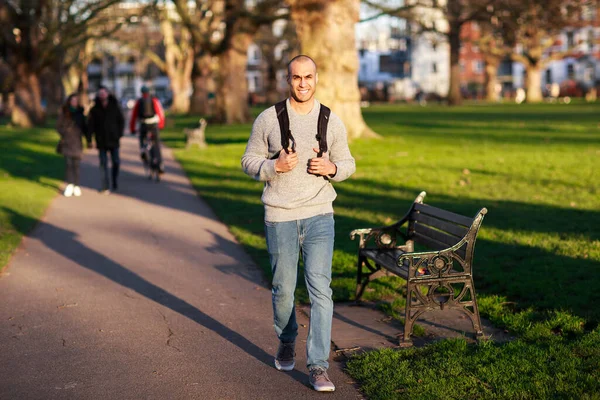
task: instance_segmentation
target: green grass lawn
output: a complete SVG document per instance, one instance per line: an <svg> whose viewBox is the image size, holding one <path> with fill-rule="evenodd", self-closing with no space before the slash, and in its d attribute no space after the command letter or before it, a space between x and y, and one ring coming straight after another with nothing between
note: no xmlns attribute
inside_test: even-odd
<svg viewBox="0 0 600 400"><path fill-rule="evenodd" d="M519 337L511 343L469 345L463 340L445 341L417 349L377 351L353 358L348 364L348 372L361 383L364 393L371 399L409 398L438 399L491 398L506 399L577 398L600 398L600 210L600 108L596 103L563 105L472 105L455 108L402 106L377 106L363 110L368 124L384 139L356 140L350 146L358 164L355 176L336 186L336 244L332 285L336 301L353 300L357 243L349 240L348 234L352 229L391 223L401 217L421 190L427 191L426 203L473 216L482 206L489 209L477 242L474 266L475 283L482 314ZM239 162L252 126L208 126L207 133L208 148L184 150L183 127L193 126L194 118L176 118L175 126L163 134L164 141L172 147L196 188L264 270L270 276L264 239L263 210L260 200L262 185L242 173ZM402 310L404 299L396 293L403 283L400 279L388 278L373 282L364 298L377 302L390 313ZM299 288L298 298L306 302L306 290Z"/></svg>
<svg viewBox="0 0 600 400"><path fill-rule="evenodd" d="M58 140L58 134L52 129L14 129L7 126L0 126L0 270L5 267L11 255L19 244L23 235L29 232L44 213L51 200L56 195L64 169L63 157L55 153L55 147Z"/></svg>

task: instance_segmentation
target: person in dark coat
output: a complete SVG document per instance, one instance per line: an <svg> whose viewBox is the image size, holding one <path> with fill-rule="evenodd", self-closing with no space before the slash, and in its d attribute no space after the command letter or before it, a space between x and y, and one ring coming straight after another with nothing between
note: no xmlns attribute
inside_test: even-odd
<svg viewBox="0 0 600 400"><path fill-rule="evenodd" d="M88 147L91 145L91 137L88 132L85 115L82 108L79 103L79 97L75 94L70 94L61 109L56 128L61 138L59 148L61 154L65 157L66 165L66 181L67 185L63 194L67 197L74 195L78 197L82 194L79 184L80 178L80 163L83 151L82 137L85 136Z"/></svg>
<svg viewBox="0 0 600 400"><path fill-rule="evenodd" d="M101 189L102 193L109 194L108 161L108 153L110 153L112 166L112 191L118 190L118 178L120 161L119 156L119 143L124 131L125 121L117 100L114 96L110 94L106 87L101 86L98 91L95 103L89 114L88 123L89 132L94 135L97 148L99 152L101 175Z"/></svg>

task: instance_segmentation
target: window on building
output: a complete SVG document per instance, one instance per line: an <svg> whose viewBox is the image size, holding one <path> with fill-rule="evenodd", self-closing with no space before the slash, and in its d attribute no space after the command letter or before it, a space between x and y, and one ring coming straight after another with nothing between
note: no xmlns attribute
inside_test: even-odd
<svg viewBox="0 0 600 400"><path fill-rule="evenodd" d="M256 75L252 77L254 85L255 90L253 91L257 92L260 92L262 89L261 83L260 76Z"/></svg>
<svg viewBox="0 0 600 400"><path fill-rule="evenodd" d="M437 51L437 42L433 42L432 45L432 49L434 52Z"/></svg>
<svg viewBox="0 0 600 400"><path fill-rule="evenodd" d="M584 73L584 81L587 82L592 82L595 80L593 79L594 73L594 68L589 66L585 68Z"/></svg>
<svg viewBox="0 0 600 400"><path fill-rule="evenodd" d="M567 48L571 48L574 47L575 43L574 38L574 32L572 31L570 31L566 33L567 39Z"/></svg>
<svg viewBox="0 0 600 400"><path fill-rule="evenodd" d="M472 52L477 53L479 53L479 49L478 46L474 45L472 45L471 50L472 48Z"/></svg>
<svg viewBox="0 0 600 400"><path fill-rule="evenodd" d="M406 51L407 49L407 44L405 39L399 39L398 42L398 50L402 51Z"/></svg>
<svg viewBox="0 0 600 400"><path fill-rule="evenodd" d="M460 67L460 72L463 73L465 72L465 62L461 60L459 63Z"/></svg>
<svg viewBox="0 0 600 400"><path fill-rule="evenodd" d="M551 69L547 69L545 72L545 79L547 84L551 84L552 82L552 73Z"/></svg>
<svg viewBox="0 0 600 400"><path fill-rule="evenodd" d="M474 62L473 60L473 69L474 73L480 74L483 73L484 69L484 65L483 61L479 60L475 60Z"/></svg>
<svg viewBox="0 0 600 400"><path fill-rule="evenodd" d="M582 5L581 14L581 19L585 21L590 21L594 20L594 16L596 11L596 7L592 4L584 4Z"/></svg>
<svg viewBox="0 0 600 400"><path fill-rule="evenodd" d="M255 45L249 48L248 53L248 63L253 64L257 64L260 62L261 56L259 47Z"/></svg>
<svg viewBox="0 0 600 400"><path fill-rule="evenodd" d="M567 75L569 79L574 79L575 75L574 66L573 64L568 64L567 67Z"/></svg>
<svg viewBox="0 0 600 400"><path fill-rule="evenodd" d="M590 29L589 29L587 38L588 48L589 51L593 51L593 50L595 43L595 36L594 29L592 28Z"/></svg>
<svg viewBox="0 0 600 400"><path fill-rule="evenodd" d="M432 71L433 73L437 73L438 72L437 63L432 63Z"/></svg>

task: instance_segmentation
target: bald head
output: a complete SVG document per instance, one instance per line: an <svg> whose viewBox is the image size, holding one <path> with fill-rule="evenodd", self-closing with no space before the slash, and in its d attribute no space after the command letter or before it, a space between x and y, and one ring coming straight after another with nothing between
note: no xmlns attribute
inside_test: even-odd
<svg viewBox="0 0 600 400"><path fill-rule="evenodd" d="M287 69L288 71L288 76L292 75L291 74L293 64L300 63L312 63L312 64L314 68L314 71L316 74L317 66L314 60L310 57L306 55L299 55L295 57L288 63Z"/></svg>
<svg viewBox="0 0 600 400"><path fill-rule="evenodd" d="M313 59L305 55L300 55L293 58L288 64L288 75L287 80L289 87L291 96L291 100L293 108L300 107L306 107L309 112L312 106L318 78L318 74L316 71L316 64ZM300 106L301 104L305 104L305 106Z"/></svg>

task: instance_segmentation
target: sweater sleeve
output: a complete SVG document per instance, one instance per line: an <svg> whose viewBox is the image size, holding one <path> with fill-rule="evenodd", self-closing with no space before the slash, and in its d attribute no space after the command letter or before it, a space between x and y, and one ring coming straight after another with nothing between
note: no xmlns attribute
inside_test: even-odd
<svg viewBox="0 0 600 400"><path fill-rule="evenodd" d="M330 161L336 165L337 171L333 177L330 177L331 181L340 182L345 180L353 174L356 170L355 161L350 152L348 144L346 128L341 120L337 115L332 114L328 128L328 134L332 134L333 139L329 153Z"/></svg>
<svg viewBox="0 0 600 400"><path fill-rule="evenodd" d="M244 154L241 160L242 169L248 175L254 179L260 181L269 181L278 175L275 169L275 160L269 159L268 146L268 119L265 114L271 110L269 109L260 114L255 121L252 128L252 132Z"/></svg>

